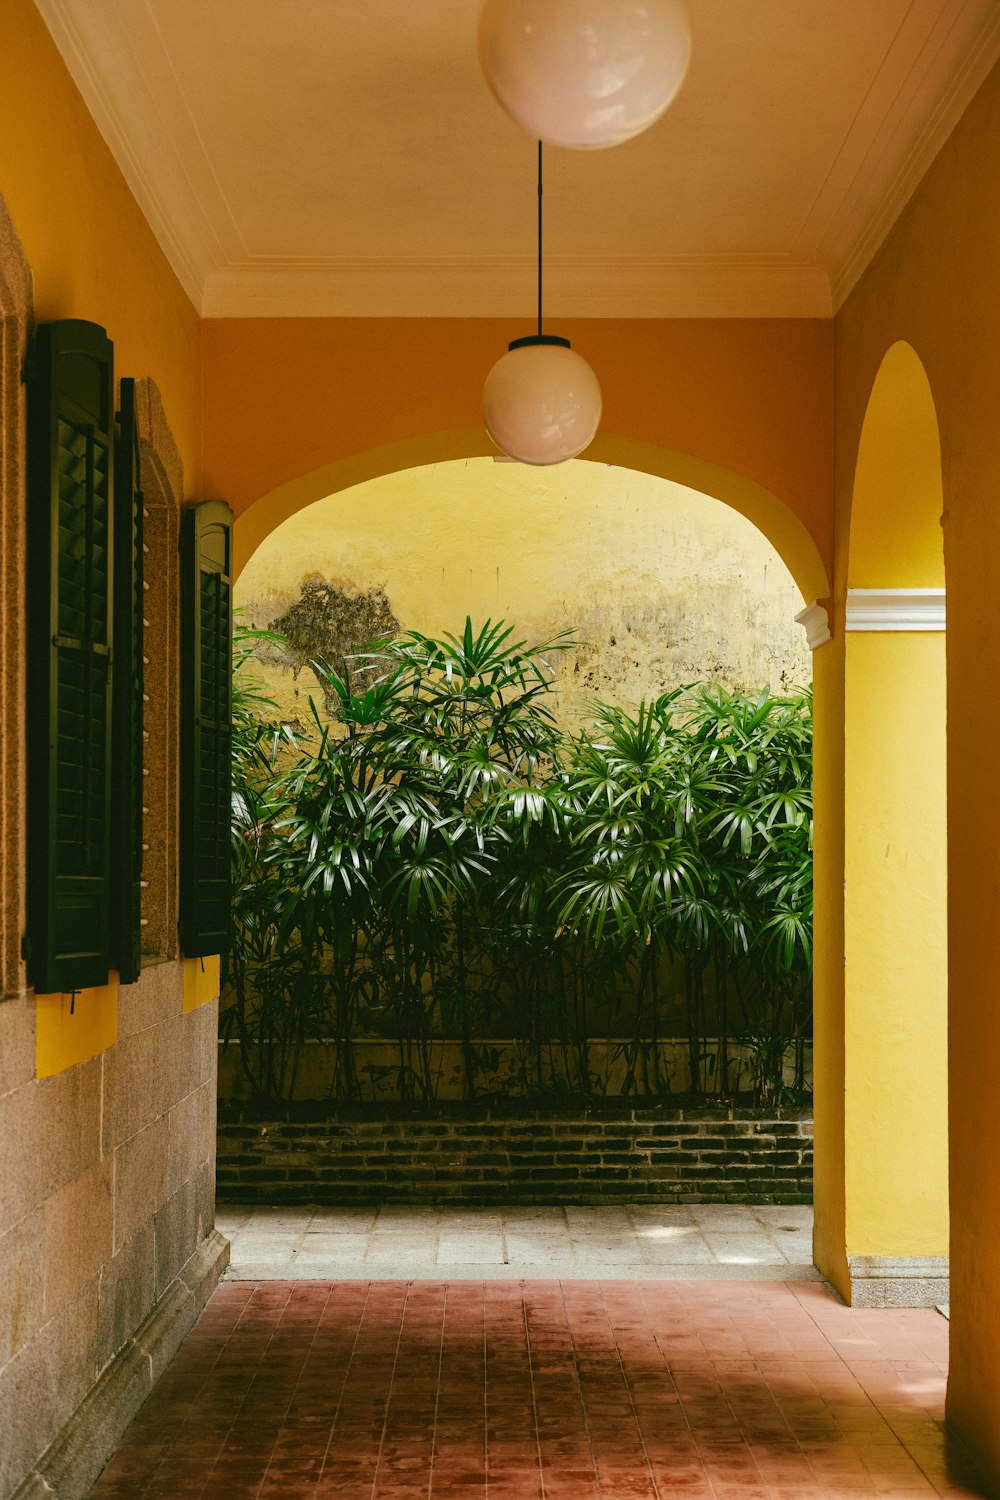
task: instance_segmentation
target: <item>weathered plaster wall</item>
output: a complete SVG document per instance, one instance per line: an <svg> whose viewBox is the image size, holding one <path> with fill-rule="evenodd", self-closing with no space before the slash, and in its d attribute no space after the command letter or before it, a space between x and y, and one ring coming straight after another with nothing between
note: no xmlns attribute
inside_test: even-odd
<svg viewBox="0 0 1000 1500"><path fill-rule="evenodd" d="M579 460L547 470L477 458L430 465L368 481L306 507L285 521L260 545L240 576L234 597L246 623L268 628L301 594L303 581L317 576L337 585L349 596L380 588L400 625L432 634L460 632L467 614L478 627L488 618L506 620L521 638L538 642L572 629L580 643L569 652L552 654L559 716L572 729L595 698L630 706L684 682L705 679L749 691L769 681L775 688L809 681L811 665L803 631L793 620L804 602L790 574L770 544L747 520L720 502L651 475ZM291 669L262 664L256 669L286 716L303 718L309 694L318 697L316 676L306 665L294 681Z"/></svg>

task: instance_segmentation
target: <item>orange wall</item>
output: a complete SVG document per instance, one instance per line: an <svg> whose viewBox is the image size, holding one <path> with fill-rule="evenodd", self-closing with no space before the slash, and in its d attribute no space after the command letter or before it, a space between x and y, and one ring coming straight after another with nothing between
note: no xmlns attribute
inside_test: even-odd
<svg viewBox="0 0 1000 1500"><path fill-rule="evenodd" d="M38 321L78 316L104 325L116 347L116 374L155 379L184 464L189 492L197 493L200 447L199 414L200 355L199 318L174 275L74 85L32 0L2 0L0 7L0 57L4 79L0 91L0 187L34 276L35 315Z"/></svg>
<svg viewBox="0 0 1000 1500"><path fill-rule="evenodd" d="M896 339L910 342L927 372L940 426L947 590L950 1165L952 1252L950 1419L984 1459L1000 1487L1000 1150L1000 1122L993 1065L1000 1052L1000 887L997 880L997 851L1000 846L1000 787L995 748L1000 739L1000 703L995 682L1000 653L1000 436L996 395L1000 388L1000 302L997 267L1000 213L996 163L1000 158L1000 70L995 70L949 140L877 257L836 320L838 594L843 592L853 472L865 409L881 359Z"/></svg>
<svg viewBox="0 0 1000 1500"><path fill-rule="evenodd" d="M209 496L228 499L238 514L278 486L341 458L420 434L481 426L481 385L492 364L524 327L499 320L395 319L207 320L203 326L206 485ZM682 451L746 476L778 496L809 528L825 564L830 565L832 441L832 324L816 320L563 320L557 328L597 370L605 399L602 432Z"/></svg>

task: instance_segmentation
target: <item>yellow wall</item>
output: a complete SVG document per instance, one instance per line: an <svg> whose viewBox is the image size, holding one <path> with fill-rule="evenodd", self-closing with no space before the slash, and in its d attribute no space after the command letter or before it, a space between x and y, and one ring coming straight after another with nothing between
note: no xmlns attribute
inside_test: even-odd
<svg viewBox="0 0 1000 1500"><path fill-rule="evenodd" d="M190 1012L219 997L220 987L220 959L218 955L201 958L185 959L183 965L183 1007L185 1012Z"/></svg>
<svg viewBox="0 0 1000 1500"><path fill-rule="evenodd" d="M35 1021L36 1073L37 1078L49 1077L98 1055L116 1043L118 1036L118 1011L119 989L117 975L113 974L105 986L78 991L75 996L54 994L37 996Z"/></svg>
<svg viewBox="0 0 1000 1500"><path fill-rule="evenodd" d="M847 821L845 859L845 1080L846 1252L863 1256L942 1256L948 1254L947 1089L947 992L945 736L945 640L943 632L853 632L847 635L845 727Z"/></svg>
<svg viewBox="0 0 1000 1500"><path fill-rule="evenodd" d="M116 376L152 377L156 383L191 486L197 485L200 472L200 323L194 309L174 275L76 89L32 0L5 0L0 9L0 50L4 77L0 97L0 187L33 275L35 320L77 317L104 325L115 345ZM117 982L113 977L107 987L78 994L71 1015L69 997L38 997L36 1042L38 1076L49 1076L112 1046L117 1036Z"/></svg>
<svg viewBox="0 0 1000 1500"><path fill-rule="evenodd" d="M992 665L1000 659L1000 529L1000 452L994 394L1000 387L1000 299L997 295L996 247L1000 242L1000 196L996 191L996 163L1000 149L1000 72L995 70L971 105L836 321L838 593L844 590L854 462L869 396L883 357L896 341L907 340L927 371L940 428L948 607L948 859L951 1283L949 1418L1000 1481L1000 1178L1000 1121L991 1069L1000 1051L1000 896L995 875L1000 836L1000 789L993 748L1000 740L1000 698L993 689Z"/></svg>
<svg viewBox="0 0 1000 1500"><path fill-rule="evenodd" d="M569 728L595 697L629 706L681 683L706 678L750 692L768 681L777 689L811 680L811 662L803 630L793 619L804 603L793 579L769 543L749 521L721 502L648 474L577 460L546 470L476 458L416 468L374 479L317 502L291 516L261 543L238 580L234 599L247 624L268 628L299 596L305 578L320 577L353 595L381 587L400 625L434 635L460 631L467 614L477 626L502 617L527 641L547 640L571 628L580 645L551 657L556 694L552 702ZM307 665L294 681L290 668L259 662L254 669L286 718L308 718L307 698L319 695L318 680Z"/></svg>
<svg viewBox="0 0 1000 1500"><path fill-rule="evenodd" d="M115 346L116 374L136 377L151 376L156 382L192 488L198 484L201 440L199 403L200 327L195 310L175 277L71 79L32 0L4 0L0 8L0 58L3 64L3 86L0 90L0 186L34 276L34 314L39 321L75 316L104 325Z"/></svg>

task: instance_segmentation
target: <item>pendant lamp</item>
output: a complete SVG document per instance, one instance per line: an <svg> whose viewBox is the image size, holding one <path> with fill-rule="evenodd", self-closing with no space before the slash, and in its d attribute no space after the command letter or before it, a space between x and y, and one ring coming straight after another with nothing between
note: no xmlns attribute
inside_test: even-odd
<svg viewBox="0 0 1000 1500"><path fill-rule="evenodd" d="M542 333L542 142L538 142L538 296L537 333L513 340L487 376L483 393L483 415L488 434L500 449L510 457L530 465L545 466L560 463L579 454L592 441L600 421L602 403L599 382L587 362L572 350L568 339Z"/></svg>
<svg viewBox="0 0 1000 1500"><path fill-rule="evenodd" d="M480 21L479 48L484 75L502 108L531 134L551 144L578 149L596 149L621 144L648 128L667 109L683 82L690 56L690 28L682 0L486 0Z"/></svg>

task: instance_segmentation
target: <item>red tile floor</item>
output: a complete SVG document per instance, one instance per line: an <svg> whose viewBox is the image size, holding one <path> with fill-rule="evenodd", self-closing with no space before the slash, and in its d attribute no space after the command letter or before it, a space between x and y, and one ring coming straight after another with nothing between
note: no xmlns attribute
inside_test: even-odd
<svg viewBox="0 0 1000 1500"><path fill-rule="evenodd" d="M92 1491L92 1500L278 1500L658 1500L810 1500L865 1497L972 1496L946 1455L942 1416L948 1325L935 1311L876 1312L846 1309L822 1284L770 1282L544 1282L236 1282L222 1285Z"/></svg>

